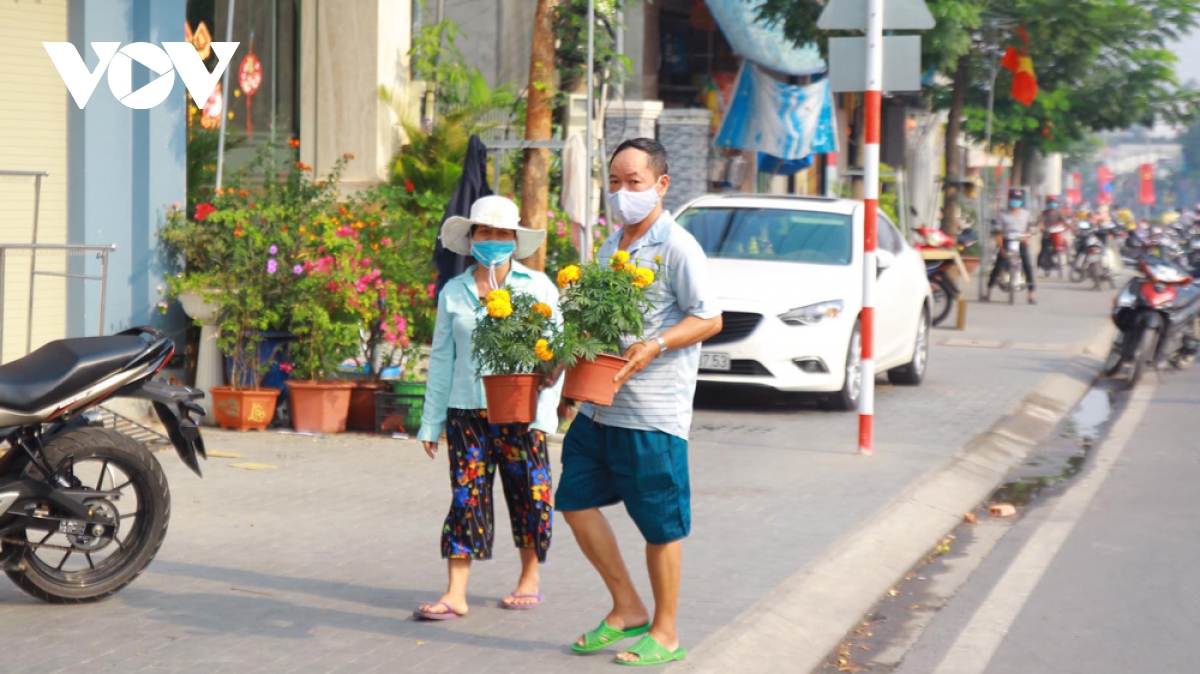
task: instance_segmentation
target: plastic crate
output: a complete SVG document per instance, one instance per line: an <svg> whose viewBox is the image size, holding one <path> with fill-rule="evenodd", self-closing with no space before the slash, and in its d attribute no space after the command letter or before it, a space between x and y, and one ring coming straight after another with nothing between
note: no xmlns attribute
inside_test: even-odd
<svg viewBox="0 0 1200 674"><path fill-rule="evenodd" d="M393 393L385 391L377 391L375 396L376 412L376 433L390 435L396 433L407 433L415 436L420 426L420 420L423 413L424 396L419 396Z"/></svg>

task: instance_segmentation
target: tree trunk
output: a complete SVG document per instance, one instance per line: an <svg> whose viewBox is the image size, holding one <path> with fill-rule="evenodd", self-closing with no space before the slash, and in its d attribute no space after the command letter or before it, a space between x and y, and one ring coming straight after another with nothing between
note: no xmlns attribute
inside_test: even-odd
<svg viewBox="0 0 1200 674"><path fill-rule="evenodd" d="M1015 142L1014 146L1012 161L1012 171L1011 188L1020 188L1024 184L1026 176L1026 142L1023 140Z"/></svg>
<svg viewBox="0 0 1200 674"><path fill-rule="evenodd" d="M551 140L555 65L555 36L553 14L557 0L538 0L535 17L527 101L526 140ZM521 218L523 226L546 231L548 222L550 149L526 149L521 191ZM532 269L543 271L545 264L546 246L544 242L538 252L523 261Z"/></svg>
<svg viewBox="0 0 1200 674"><path fill-rule="evenodd" d="M970 65L969 55L964 55L959 58L953 81L953 86L949 117L946 129L944 151L945 175L942 223L941 228L947 235L956 236L959 231L958 215L959 211L957 202L959 187L957 181L961 180L962 167L960 165L958 144L961 133L965 102L965 96L969 85Z"/></svg>

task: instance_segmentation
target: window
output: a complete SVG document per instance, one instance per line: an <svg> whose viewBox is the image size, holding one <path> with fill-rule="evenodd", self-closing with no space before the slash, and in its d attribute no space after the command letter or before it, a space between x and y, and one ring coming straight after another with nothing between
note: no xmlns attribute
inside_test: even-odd
<svg viewBox="0 0 1200 674"><path fill-rule="evenodd" d="M879 247L895 254L900 254L903 250L903 239L896 228L887 217L880 213L879 217L877 230Z"/></svg>
<svg viewBox="0 0 1200 674"><path fill-rule="evenodd" d="M744 259L784 261L832 265L849 265L852 254L852 221L850 215L795 210L767 209L692 208L682 213L677 221L694 236L710 257Z"/></svg>

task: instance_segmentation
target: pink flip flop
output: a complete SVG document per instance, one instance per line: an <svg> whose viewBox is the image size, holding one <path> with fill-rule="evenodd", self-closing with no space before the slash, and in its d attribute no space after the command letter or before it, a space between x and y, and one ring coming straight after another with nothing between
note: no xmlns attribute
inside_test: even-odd
<svg viewBox="0 0 1200 674"><path fill-rule="evenodd" d="M444 602L439 602L429 605L430 607L437 606L443 606L447 611L443 613L436 613L419 609L413 612L414 618L435 621L441 621L455 619L462 616L456 613L449 605Z"/></svg>
<svg viewBox="0 0 1200 674"><path fill-rule="evenodd" d="M531 603L518 604L514 603L506 603L501 601L500 606L505 609L510 610L530 610L536 608L543 600L542 594L525 594L511 593L508 598L517 599L534 599L535 601Z"/></svg>

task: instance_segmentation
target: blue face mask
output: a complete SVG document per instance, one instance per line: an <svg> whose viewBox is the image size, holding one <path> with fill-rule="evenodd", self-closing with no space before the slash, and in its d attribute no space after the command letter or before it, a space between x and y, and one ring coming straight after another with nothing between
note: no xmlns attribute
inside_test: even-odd
<svg viewBox="0 0 1200 674"><path fill-rule="evenodd" d="M482 265L489 268L502 265L510 260L515 250L515 241L471 241L471 252L474 258Z"/></svg>
<svg viewBox="0 0 1200 674"><path fill-rule="evenodd" d="M1014 199L1009 202L1010 208L1017 209L1022 208L1022 201Z"/></svg>

